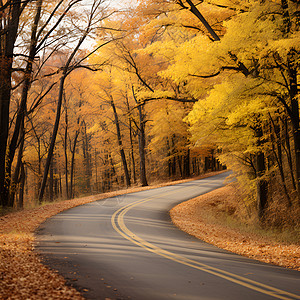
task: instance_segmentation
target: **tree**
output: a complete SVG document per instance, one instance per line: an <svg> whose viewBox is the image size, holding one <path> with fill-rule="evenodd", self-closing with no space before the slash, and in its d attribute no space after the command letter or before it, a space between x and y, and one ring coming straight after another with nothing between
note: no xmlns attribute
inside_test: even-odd
<svg viewBox="0 0 300 300"><path fill-rule="evenodd" d="M14 51L15 43L17 38L19 22L22 11L24 10L29 1L22 2L21 0L12 0L1 4L1 15L0 54L0 60L1 76L0 80L1 84L0 89L0 204L6 206L8 203L8 199L6 178L6 152L9 129L9 112L12 86L11 77L13 70Z"/></svg>
<svg viewBox="0 0 300 300"><path fill-rule="evenodd" d="M3 124L3 138L0 142L0 152L3 151L0 161L0 193L1 201L4 206L13 205L13 197L9 197L11 182L11 169L18 144L23 145L22 140L25 134L19 135L27 111L27 100L29 91L34 77L33 73L39 74L45 62L51 55L62 43L56 42L65 34L59 35L60 24L72 7L80 1L77 0L68 2L64 5L66 1L61 0L53 4L48 5L50 12L48 16L43 9L44 14L42 17L43 0L35 2L31 5L30 1L22 2L22 6L18 1L9 1L3 6L3 11L13 7L6 16L10 19L2 37L3 45L2 50L7 46L10 50L11 62L6 66L10 71L6 72L5 86L1 87L1 92L5 93L6 100L1 101L2 104L6 103L1 119ZM12 134L8 146L7 143L9 133L8 128L9 117L10 111L9 107L11 100L12 90L19 87L17 86L21 86L20 101L17 111ZM44 61L41 54L40 66L36 68L33 67L36 62L39 52L44 51L48 45L52 45L54 50L45 56L49 56ZM11 83L11 77L17 72L22 72L21 79L15 76L13 81L16 82L16 87L12 88ZM27 25L22 24L19 27L19 23L27 22L27 18L33 18L33 22L30 30ZM15 48L15 41L18 29L20 42ZM40 103L45 94L41 94L36 103ZM14 61L16 68L13 64L13 57L18 57ZM20 170L16 169L14 173L18 174ZM4 38L8 32L9 38ZM6 46L4 45L9 39L10 41ZM39 22L43 16L43 23ZM52 84L47 92L54 86ZM19 151L19 157L23 152ZM57 34L56 38L52 34ZM17 164L18 169L21 164ZM24 45L21 43L23 38ZM10 60L4 59L6 62Z"/></svg>
<svg viewBox="0 0 300 300"><path fill-rule="evenodd" d="M86 16L86 22L84 30L79 30L80 34L77 44L74 48L68 55L64 64L61 68L61 72L59 86L59 91L57 103L56 117L54 126L47 158L44 170L43 178L39 195L39 201L42 201L46 185L49 169L52 157L57 134L60 120L62 101L63 100L64 84L67 77L72 71L81 66L81 63L93 53L101 47L107 44L108 42L103 43L90 53L81 57L75 56L78 54L79 50L83 43L91 33L95 29L94 24L100 23L104 18L107 18L107 14L105 14L104 10L101 6L104 2L100 0L95 0L92 4L89 11Z"/></svg>
<svg viewBox="0 0 300 300"><path fill-rule="evenodd" d="M258 195L259 215L262 221L266 205L268 174L275 174L274 168L270 168L270 161L280 163L279 150L275 153L269 141L269 134L273 118L281 103L280 114L281 119L289 118L294 130L295 155L293 160L297 162L297 143L298 122L297 81L299 53L299 34L297 22L299 18L297 11L298 4L284 1L258 4L254 1L225 4L196 4L192 1L172 1L181 11L168 9L163 15L148 24L147 27L154 25L165 31L157 41L146 48L147 53L166 58L170 65L158 74L165 80L171 80L178 86L177 93L164 89L165 93L158 91L148 95L147 101L160 98L171 99L181 98L198 100L187 120L190 122L193 141L199 145L207 145L206 135L212 136L223 151L224 162L230 162L229 154L250 168L250 178L256 177ZM189 25L182 20L182 11L191 12L195 17ZM221 12L224 17L223 21L216 22ZM287 149L287 161L292 161ZM279 159L272 159L271 152ZM194 35L188 35L193 29ZM150 1L150 3L157 3L160 1ZM289 149L289 141L285 147ZM200 30L195 33L196 27ZM282 180L286 177L281 174ZM175 33L180 31L181 35Z"/></svg>

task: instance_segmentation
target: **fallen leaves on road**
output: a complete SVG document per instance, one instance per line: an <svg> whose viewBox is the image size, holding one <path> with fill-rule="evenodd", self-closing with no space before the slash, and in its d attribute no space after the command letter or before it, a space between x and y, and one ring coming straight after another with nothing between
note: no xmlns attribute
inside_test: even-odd
<svg viewBox="0 0 300 300"><path fill-rule="evenodd" d="M212 207L214 202L219 201L225 198L229 198L236 197L234 187L229 185L188 201L182 203L175 207L170 211L170 215L174 224L182 230L204 241L226 250L254 259L264 262L293 269L300 271L300 245L289 245L279 244L271 239L269 240L263 239L254 234L246 233L231 229L227 227L210 222L205 218L203 218L203 213L209 206Z"/></svg>

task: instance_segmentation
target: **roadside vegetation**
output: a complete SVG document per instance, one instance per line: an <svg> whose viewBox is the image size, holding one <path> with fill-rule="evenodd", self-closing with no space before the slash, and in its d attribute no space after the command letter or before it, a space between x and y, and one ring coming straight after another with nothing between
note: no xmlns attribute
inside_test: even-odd
<svg viewBox="0 0 300 300"><path fill-rule="evenodd" d="M242 198L234 183L188 201L182 203L175 207L169 212L173 223L182 230L204 241L226 250L260 261L300 271L300 223L298 218L296 224L292 226L289 224L275 228L263 228L257 224L257 220L251 220L245 209L241 209L241 204ZM299 213L298 211L289 216L296 219Z"/></svg>

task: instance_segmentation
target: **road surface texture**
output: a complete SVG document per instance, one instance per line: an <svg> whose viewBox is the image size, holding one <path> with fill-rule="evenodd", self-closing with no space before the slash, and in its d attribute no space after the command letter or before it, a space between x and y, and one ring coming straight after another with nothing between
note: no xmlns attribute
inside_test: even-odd
<svg viewBox="0 0 300 300"><path fill-rule="evenodd" d="M201 241L182 232L172 225L168 212L176 204L222 186L228 172L213 177L125 195L94 202L68 210L55 216L43 224L37 234L37 249L44 258L46 264L55 269L66 278L67 282L79 290L88 299L126 299L149 300L180 299L184 300L205 299L252 299L300 299L300 273L295 271L254 261L220 249Z"/></svg>

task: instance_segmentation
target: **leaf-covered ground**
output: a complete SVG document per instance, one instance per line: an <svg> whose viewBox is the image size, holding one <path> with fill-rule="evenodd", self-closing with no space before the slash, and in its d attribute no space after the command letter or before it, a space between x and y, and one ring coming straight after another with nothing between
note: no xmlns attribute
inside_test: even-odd
<svg viewBox="0 0 300 300"><path fill-rule="evenodd" d="M212 214L219 214L218 210L222 209L222 204L229 203L238 203L238 199L234 199L237 195L233 186L229 185L188 201L182 203L175 207L170 211L170 215L174 224L182 230L198 238L218 247L250 258L288 268L294 269L300 271L300 248L299 244L290 244L278 243L272 238L262 238L259 234L253 233L248 233L242 230L232 229L231 227L218 224L213 217L209 218L209 214L203 213L213 209Z"/></svg>
<svg viewBox="0 0 300 300"><path fill-rule="evenodd" d="M34 250L34 245L35 241L34 234L35 230L48 218L67 209L90 202L107 198L126 193L135 192L152 188L179 183L187 180L161 184L149 187L138 187L121 191L108 193L81 198L57 202L40 207L7 214L0 217L0 299L84 299L77 290L71 287L66 285L64 278L52 270L43 265L41 259ZM201 178L210 176L219 172L203 175Z"/></svg>
<svg viewBox="0 0 300 300"><path fill-rule="evenodd" d="M79 292L67 285L63 277L43 265L41 259L34 250L34 231L48 218L64 210L80 205L124 193L124 191L119 191L93 196L58 202L33 209L10 213L0 217L0 299L83 299ZM221 227L208 226L199 220L196 222L192 212L195 201L182 204L172 211L172 216L175 223L185 230L190 226L190 233L194 234L199 237L220 247L248 256L265 261L270 262L300 270L299 263L300 254L299 247L295 246L273 245L259 241L254 240L253 237L243 237L234 232L231 232ZM148 189L146 188L136 188L125 191L126 193ZM209 194L201 197L209 199L213 194ZM225 193L222 191L219 197Z"/></svg>

